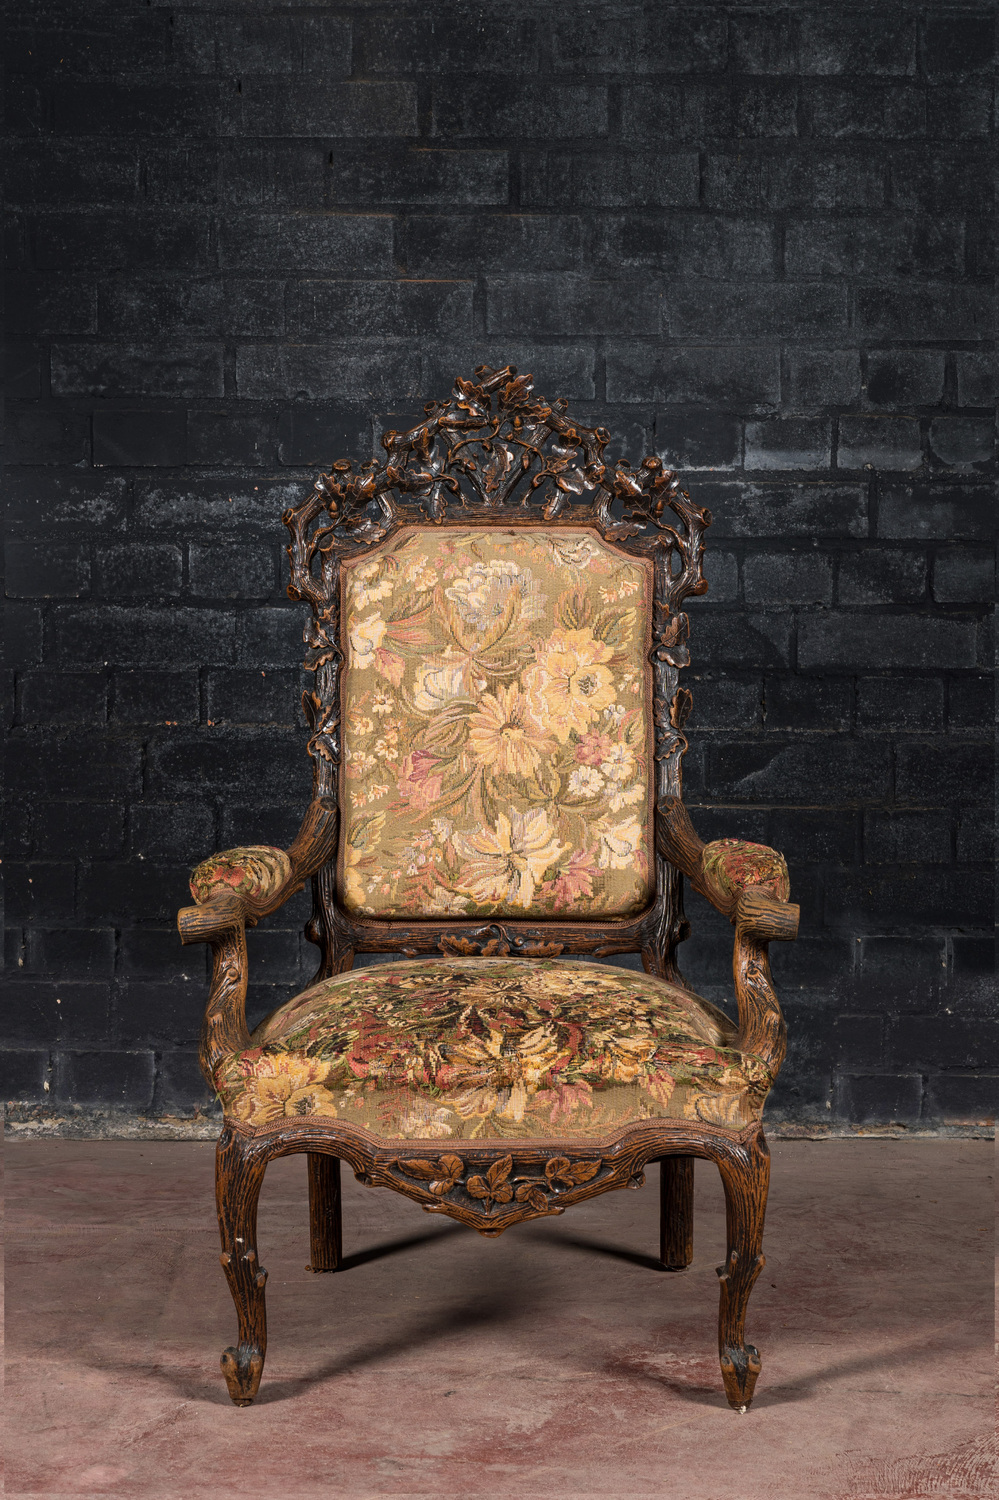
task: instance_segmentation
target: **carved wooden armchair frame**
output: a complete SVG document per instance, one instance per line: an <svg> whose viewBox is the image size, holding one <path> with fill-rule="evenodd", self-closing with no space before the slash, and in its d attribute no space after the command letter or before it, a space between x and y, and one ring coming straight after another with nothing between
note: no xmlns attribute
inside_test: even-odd
<svg viewBox="0 0 999 1500"><path fill-rule="evenodd" d="M446 955L544 960L556 955L640 953L646 973L686 989L674 955L689 930L682 910L682 876L731 920L735 928L734 975L739 1020L731 1045L760 1064L769 1087L785 1055L785 1028L768 967L768 943L796 936L798 910L788 903L786 866L772 850L728 841L703 846L680 800L684 726L692 701L678 674L688 662L686 596L703 593L702 538L711 514L693 505L659 458L649 456L638 469L603 459L610 434L571 422L565 402L543 403L515 369L480 367L471 381L458 380L450 399L427 404L425 421L406 434L384 434L385 461L338 462L283 519L290 531L291 597L308 601L313 614L305 633L316 686L302 698L311 729L314 794L301 829L287 852L258 847L215 855L195 869L191 887L199 904L178 913L183 943L209 942L215 961L199 1051L203 1071L214 1088L231 1060L254 1049L245 1018L247 963L245 932L312 880L313 912L306 934L321 952L313 986L351 969L355 953L395 952L407 959ZM415 527L532 531L551 537L567 527L644 564L653 577L645 654L650 670L649 774L654 855L647 903L641 912L604 919L431 916L383 920L346 907L336 859L343 834L341 571ZM346 1160L361 1183L392 1189L487 1236L615 1188L641 1185L647 1163L661 1163L661 1259L664 1270L683 1270L692 1258L693 1158L707 1158L720 1168L727 1205L727 1251L720 1275L719 1352L727 1400L737 1411L749 1408L760 1367L759 1352L743 1338L748 1297L763 1264L761 1244L769 1178L769 1155L758 1110L749 1123L729 1127L699 1119L635 1118L602 1137L500 1140L381 1139L343 1119L304 1115L254 1127L226 1112L217 1155L217 1197L224 1269L238 1314L238 1342L221 1356L231 1400L248 1406L258 1390L266 1350L265 1281L257 1250L256 1211L264 1170L272 1157L308 1152L312 1271L336 1271L341 1261L340 1160Z"/></svg>

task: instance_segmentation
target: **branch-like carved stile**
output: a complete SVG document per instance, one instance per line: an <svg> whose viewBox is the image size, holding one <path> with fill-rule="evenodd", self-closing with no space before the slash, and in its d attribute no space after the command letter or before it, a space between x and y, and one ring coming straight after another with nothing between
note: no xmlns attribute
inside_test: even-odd
<svg viewBox="0 0 999 1500"><path fill-rule="evenodd" d="M307 601L313 614L306 631L306 669L316 673L316 687L304 697L320 794L331 789L340 756L338 676L340 667L339 562L380 545L404 524L494 525L508 518L519 524L595 527L609 541L657 561L652 660L668 706L675 702L675 670L687 664L688 619L679 609L684 599L708 588L703 576L703 534L712 517L680 490L676 474L653 454L634 469L624 459L609 464L603 455L611 436L604 427L588 428L570 419L565 399L549 403L533 395L533 377L520 375L513 365L494 370L483 365L470 381L459 377L449 398L426 404L426 420L406 433L387 431L382 438L385 460L339 461L318 478L304 503L285 512L283 519L290 532L291 597ZM683 701L657 720L657 759L681 749Z"/></svg>

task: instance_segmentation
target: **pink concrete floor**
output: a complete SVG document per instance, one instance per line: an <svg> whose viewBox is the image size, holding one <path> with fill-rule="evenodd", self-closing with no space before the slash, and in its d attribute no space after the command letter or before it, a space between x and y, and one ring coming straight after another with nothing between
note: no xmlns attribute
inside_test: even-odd
<svg viewBox="0 0 999 1500"><path fill-rule="evenodd" d="M698 1162L694 1265L680 1276L654 1270L659 1192L654 1168L643 1191L615 1193L489 1242L392 1194L344 1181L345 1272L310 1276L304 1157L272 1163L261 1198L260 1247L268 1278L269 1352L259 1399L247 1410L230 1405L216 1360L236 1329L213 1226L212 1147L204 1143L27 1141L7 1145L7 1494L27 1500L68 1496L200 1500L237 1494L259 1500L311 1500L315 1497L608 1497L691 1500L980 1500L990 1492L987 1456L992 1420L991 1144L982 1140L776 1142L766 1245L768 1263L753 1295L747 1332L765 1361L753 1410L741 1417L725 1406L715 1352L716 1274L723 1250L723 1200L716 1170Z"/></svg>

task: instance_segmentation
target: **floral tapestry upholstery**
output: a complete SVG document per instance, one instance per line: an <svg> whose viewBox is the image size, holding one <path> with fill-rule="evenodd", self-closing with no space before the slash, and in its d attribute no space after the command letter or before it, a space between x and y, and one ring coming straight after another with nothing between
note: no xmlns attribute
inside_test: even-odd
<svg viewBox="0 0 999 1500"><path fill-rule="evenodd" d="M344 565L344 818L338 883L345 908L356 915L407 918L436 915L613 917L635 914L650 902L649 621L652 570L645 561L624 556L586 529L418 529L406 530L376 555Z"/></svg>
<svg viewBox="0 0 999 1500"><path fill-rule="evenodd" d="M778 900L787 901L790 893L789 877L786 863L782 855L765 846L737 840L726 839L713 842L705 847L702 857L703 874L728 897L736 896L746 888L764 886L772 888Z"/></svg>
<svg viewBox="0 0 999 1500"><path fill-rule="evenodd" d="M220 894L235 894L267 900L285 885L291 877L291 863L286 852L271 846L248 846L212 855L194 868L190 880L190 889L196 901L201 904Z"/></svg>
<svg viewBox="0 0 999 1500"><path fill-rule="evenodd" d="M397 961L340 975L306 991L272 1014L252 1033L252 1046L219 1064L214 1081L226 1114L251 1127L276 1128L304 1118L357 1125L385 1139L593 1138L628 1123L656 1119L690 1120L735 1130L760 1117L771 1078L764 1061L736 1049L734 1024L707 1001L663 980L625 970L564 959L447 959Z"/></svg>

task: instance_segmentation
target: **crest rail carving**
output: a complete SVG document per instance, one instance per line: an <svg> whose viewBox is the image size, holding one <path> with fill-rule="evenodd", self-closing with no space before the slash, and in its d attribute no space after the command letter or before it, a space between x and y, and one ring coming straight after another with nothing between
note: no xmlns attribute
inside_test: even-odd
<svg viewBox="0 0 999 1500"><path fill-rule="evenodd" d="M457 525L495 524L507 517L516 524L595 526L608 541L657 560L652 665L679 668L688 664L688 620L678 609L686 597L704 592L703 533L711 522L710 512L692 504L662 460L653 454L635 468L623 460L608 464L603 457L611 436L604 427L588 428L570 419L565 399L549 403L534 396L532 377L518 375L516 368L479 366L472 381L458 377L450 398L426 404L426 421L404 433L388 431L382 436L385 460L339 461L318 477L308 498L282 516L291 534L289 596L308 601L315 617L306 631L306 670L340 665L338 577L340 559L380 545L400 526L414 522ZM334 766L340 758L329 692L320 690L306 695L305 706L314 734L311 752ZM689 694L681 693L657 724L662 736L681 729L690 707Z"/></svg>

